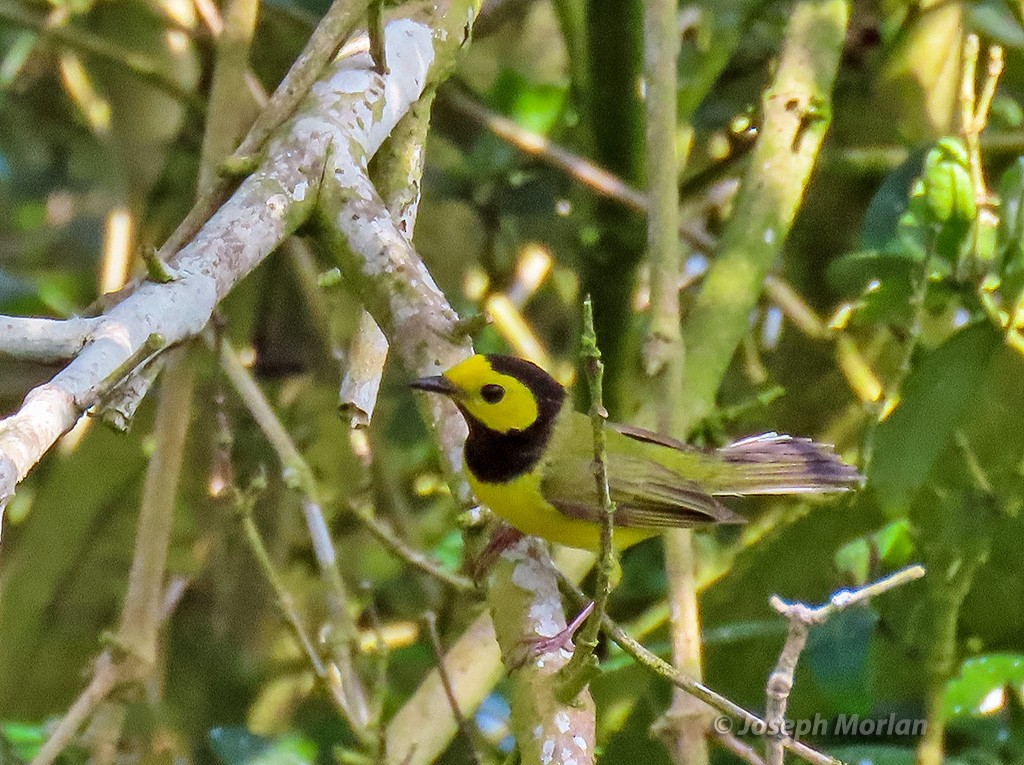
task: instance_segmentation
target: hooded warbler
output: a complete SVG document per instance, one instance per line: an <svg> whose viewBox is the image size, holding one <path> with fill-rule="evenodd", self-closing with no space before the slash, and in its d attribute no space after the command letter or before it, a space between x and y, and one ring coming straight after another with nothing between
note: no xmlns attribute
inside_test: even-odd
<svg viewBox="0 0 1024 765"><path fill-rule="evenodd" d="M481 502L521 532L574 548L599 550L603 511L595 486L593 468L593 432L590 418L573 410L563 386L535 364L513 356L475 355L438 376L424 377L411 383L413 388L450 397L467 421L469 433L464 449L464 461L472 489ZM607 423L607 472L611 497L616 504L614 544L620 550L669 528L745 522L744 518L720 503L717 496L805 494L844 491L859 485L863 479L855 468L841 461L831 448L805 439L770 433L746 438L715 450L701 450L674 439L632 426Z"/></svg>

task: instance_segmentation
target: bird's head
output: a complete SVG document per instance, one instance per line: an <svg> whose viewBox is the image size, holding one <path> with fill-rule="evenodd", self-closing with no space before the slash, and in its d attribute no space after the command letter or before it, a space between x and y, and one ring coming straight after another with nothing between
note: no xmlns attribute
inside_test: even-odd
<svg viewBox="0 0 1024 765"><path fill-rule="evenodd" d="M486 429L500 433L526 430L542 419L556 414L565 396L565 389L541 368L531 362L516 357L496 355L475 355L447 370L443 375L420 378L411 383L412 388L449 396L468 419L474 420Z"/></svg>

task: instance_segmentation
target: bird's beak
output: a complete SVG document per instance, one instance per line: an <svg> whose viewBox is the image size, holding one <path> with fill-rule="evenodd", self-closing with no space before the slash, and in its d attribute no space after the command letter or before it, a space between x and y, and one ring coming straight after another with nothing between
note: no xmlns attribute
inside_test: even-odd
<svg viewBox="0 0 1024 765"><path fill-rule="evenodd" d="M436 375L419 378L410 383L410 387L426 392L442 394L450 397L454 396L460 392L458 388L442 375Z"/></svg>

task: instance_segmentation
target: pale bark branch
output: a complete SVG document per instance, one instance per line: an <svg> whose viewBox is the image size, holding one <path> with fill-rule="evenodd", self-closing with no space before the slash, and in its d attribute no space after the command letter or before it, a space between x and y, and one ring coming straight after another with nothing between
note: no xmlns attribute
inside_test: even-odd
<svg viewBox="0 0 1024 765"><path fill-rule="evenodd" d="M2 316L0 320L0 353L19 359L42 362L55 362L73 358L89 341L92 332L102 320L98 318L82 318L56 319Z"/></svg>
<svg viewBox="0 0 1024 765"><path fill-rule="evenodd" d="M808 638L811 626L825 622L833 614L855 605L867 602L871 598L924 576L926 572L923 566L913 565L880 580L854 590L844 590L834 593L827 604L817 607L811 607L801 603L789 603L774 595L770 600L771 606L789 621L787 638L776 665L768 680L766 691L766 765L782 765L786 743L785 724L785 715L797 665Z"/></svg>
<svg viewBox="0 0 1024 765"><path fill-rule="evenodd" d="M683 396L681 429L689 430L713 411L718 389L742 337L749 331L748 316L762 292L765 275L781 253L807 186L831 117L831 94L843 49L850 9L848 0L804 0L796 4L791 13L775 77L762 98L763 123L730 218L720 241L719 253L709 271L683 329L686 389Z"/></svg>
<svg viewBox="0 0 1024 765"><path fill-rule="evenodd" d="M390 72L383 76L374 72L368 54L349 55L332 65L269 144L265 159L187 245L169 260L176 279L166 283L144 282L99 318L84 349L54 379L30 392L18 412L0 422L0 508L13 494L14 488L42 456L117 379L109 379L155 335L168 347L202 331L218 302L306 219L318 199L318 190L326 163L331 166L331 190L346 193L354 207L366 215L367 189L373 190L365 174L366 159L376 152L404 113L421 95L429 80L445 71L451 55L465 40L465 29L476 11L473 2L452 0L451 4L402 6L402 15L385 26ZM409 267L419 271L418 288L428 285L429 299L421 304L414 295L404 295L395 314L419 328L414 337L447 326L455 315L440 309L444 301L421 265ZM354 247L365 249L370 270L382 265L373 214L362 222L352 220ZM428 348L413 353L424 368L437 369ZM445 447L452 461L460 431L451 428ZM468 343L458 355L452 352L436 359L453 361L468 352ZM393 222L389 238L398 237ZM431 347L441 346L441 340L431 340Z"/></svg>
<svg viewBox="0 0 1024 765"><path fill-rule="evenodd" d="M443 752L458 731L457 722L449 710L439 672L435 669L426 676L413 694L389 722L386 732L386 765L429 765ZM476 709L505 673L491 615L486 613L478 617L450 647L444 659L451 686L460 708L468 714ZM573 550L562 550L556 561L568 581L579 583L593 564L594 556Z"/></svg>
<svg viewBox="0 0 1024 765"><path fill-rule="evenodd" d="M556 636L567 627L558 586L557 574L543 542L533 537L525 537L502 553L489 578L488 594L497 637L505 665L512 674L511 727L516 738L522 762L575 763L589 765L595 762L596 723L594 703L588 688L566 703L559 699L559 670L568 664L572 655L567 649L559 647L542 650L535 647L537 640Z"/></svg>

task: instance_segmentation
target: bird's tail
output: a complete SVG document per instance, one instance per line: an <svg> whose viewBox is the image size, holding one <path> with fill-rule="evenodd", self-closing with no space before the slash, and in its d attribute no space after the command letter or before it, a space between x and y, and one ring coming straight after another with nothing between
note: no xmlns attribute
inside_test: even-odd
<svg viewBox="0 0 1024 765"><path fill-rule="evenodd" d="M712 453L717 464L712 472L715 477L704 487L713 495L778 495L845 491L860 486L864 479L857 469L841 460L831 446L815 443L809 439L793 437L772 432L739 440Z"/></svg>

